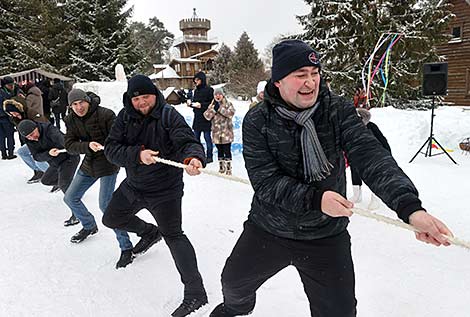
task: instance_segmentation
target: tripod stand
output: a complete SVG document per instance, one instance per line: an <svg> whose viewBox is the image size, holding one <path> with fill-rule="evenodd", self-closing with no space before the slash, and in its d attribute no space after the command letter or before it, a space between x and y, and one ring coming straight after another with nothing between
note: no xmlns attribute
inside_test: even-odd
<svg viewBox="0 0 470 317"><path fill-rule="evenodd" d="M435 115L434 112L434 106L435 96L433 96L432 99L432 103L431 122L430 135L425 142L420 148L409 162L410 163L414 160L419 153L421 153L425 155L425 157L429 157L442 154L446 154L453 163L457 164L457 163L444 148L440 144L434 137L433 132L433 124ZM431 153L433 141L438 145L443 152L432 154ZM426 146L426 150L424 153L420 151Z"/></svg>

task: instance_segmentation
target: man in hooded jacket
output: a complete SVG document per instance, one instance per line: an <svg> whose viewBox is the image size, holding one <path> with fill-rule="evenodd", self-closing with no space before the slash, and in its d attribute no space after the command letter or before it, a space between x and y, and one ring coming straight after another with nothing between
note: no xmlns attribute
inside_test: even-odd
<svg viewBox="0 0 470 317"><path fill-rule="evenodd" d="M184 299L180 306L171 314L175 317L183 317L198 309L208 302L201 275L198 270L195 251L189 240L182 230L182 214L181 205L183 193L183 171L178 168L155 162L155 156L187 164L186 171L189 175L198 175L205 161L203 148L182 116L171 106L166 103L164 97L147 76L136 75L128 81L128 88L123 97L124 108L120 111L105 143L105 156L114 164L125 167L127 176L114 193L103 217L103 224L111 228L134 232L141 238L133 250L134 254L140 254L146 251L163 237L169 248L184 286ZM158 226L145 222L135 215L145 207L154 217Z"/></svg>

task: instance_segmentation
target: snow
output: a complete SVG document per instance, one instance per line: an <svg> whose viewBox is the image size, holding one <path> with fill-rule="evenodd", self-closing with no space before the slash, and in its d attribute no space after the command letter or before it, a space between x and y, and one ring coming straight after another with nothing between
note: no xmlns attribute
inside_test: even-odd
<svg viewBox="0 0 470 317"><path fill-rule="evenodd" d="M69 243L70 237L79 230L79 226L63 227L62 222L71 214L62 200L62 193L48 194L49 188L39 184L27 185L26 181L32 174L20 159L0 162L2 217L0 228L3 238L3 258L0 262L0 309L2 316L168 316L182 300L183 288L168 249L162 241L125 269L118 270L114 268L120 252L113 233L100 223L101 214L98 208L98 185L93 186L83 199L98 221L99 233L79 244ZM470 315L467 302L470 297L470 273L468 266L470 254L467 250L453 246L447 248L430 246L417 241L412 233L359 216L352 216L349 228L352 238L352 249L356 275L356 296L358 300L358 317L427 316L442 316L465 317ZM388 108L372 110L372 121L379 126L391 145L393 153L400 165L414 182L428 211L445 222L459 238L469 241L468 180L470 173L470 157L458 150L458 141L470 135L470 112L456 108L444 107L436 110L434 136L443 146L454 151L450 153L459 164L455 165L444 155L429 157L419 154L412 164L408 162L429 135L430 111L410 111ZM222 300L220 276L224 264L242 230L242 223L246 218L250 207L252 190L249 186L205 175L190 177L185 174L185 195L183 199L184 229L196 250L199 266L208 293L210 304L191 316L207 316L209 310ZM308 302L295 269L290 266L265 283L258 291L257 304L252 316L309 316ZM127 88L121 83L100 83L76 84L75 86L96 92L102 97L102 104L118 112L121 107L122 92ZM240 144L240 122L248 107L248 102L232 100L237 112L236 124L237 144ZM234 175L247 178L242 156L237 149L234 156ZM176 107L188 121L192 118L192 110L182 105ZM396 217L383 204L378 212L391 217ZM153 221L149 213L143 209L138 215L148 221ZM364 202L357 205L365 209L370 198L365 188ZM134 243L138 241L137 236L130 234ZM118 181L125 177L122 169ZM216 162L208 168L217 169Z"/></svg>
<svg viewBox="0 0 470 317"><path fill-rule="evenodd" d="M173 68L166 64L165 69L164 69L157 73L152 74L148 77L152 80L162 78L181 78Z"/></svg>

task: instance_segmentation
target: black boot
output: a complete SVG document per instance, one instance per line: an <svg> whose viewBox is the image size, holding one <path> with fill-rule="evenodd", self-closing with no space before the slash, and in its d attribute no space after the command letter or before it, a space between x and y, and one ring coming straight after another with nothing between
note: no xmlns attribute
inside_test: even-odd
<svg viewBox="0 0 470 317"><path fill-rule="evenodd" d="M73 214L68 220L64 221L64 226L72 226L78 224L80 222Z"/></svg>
<svg viewBox="0 0 470 317"><path fill-rule="evenodd" d="M196 298L184 299L180 306L173 312L171 316L176 317L183 317L188 315L197 310L203 306L208 303L207 298L208 297L203 297L205 298Z"/></svg>
<svg viewBox="0 0 470 317"><path fill-rule="evenodd" d="M213 162L213 160L212 156L208 157L206 159L206 164L209 164Z"/></svg>
<svg viewBox="0 0 470 317"><path fill-rule="evenodd" d="M145 253L150 247L158 242L162 239L162 236L158 228L152 225L154 227L150 233L142 237L138 243L136 244L132 250L133 254L137 255Z"/></svg>
<svg viewBox="0 0 470 317"><path fill-rule="evenodd" d="M17 158L17 155L13 154L9 155L5 158L8 160L14 159Z"/></svg>
<svg viewBox="0 0 470 317"><path fill-rule="evenodd" d="M227 308L223 303L221 303L213 310L209 316L210 317L231 317L240 316L242 315L238 315L228 309Z"/></svg>
<svg viewBox="0 0 470 317"><path fill-rule="evenodd" d="M35 169L33 177L28 180L27 183L30 184L36 183L40 182L41 179L44 174L44 172L36 170Z"/></svg>
<svg viewBox="0 0 470 317"><path fill-rule="evenodd" d="M121 255L117 263L116 264L116 269L122 268L126 268L125 267L133 262L134 256L132 253L132 249L128 250L125 250L121 252Z"/></svg>
<svg viewBox="0 0 470 317"><path fill-rule="evenodd" d="M54 185L49 192L52 193L54 193L60 190L60 187L58 185Z"/></svg>
<svg viewBox="0 0 470 317"><path fill-rule="evenodd" d="M79 243L86 239L89 236L96 234L98 231L98 229L96 225L95 227L89 230L84 228L74 235L72 237L70 241L73 243Z"/></svg>

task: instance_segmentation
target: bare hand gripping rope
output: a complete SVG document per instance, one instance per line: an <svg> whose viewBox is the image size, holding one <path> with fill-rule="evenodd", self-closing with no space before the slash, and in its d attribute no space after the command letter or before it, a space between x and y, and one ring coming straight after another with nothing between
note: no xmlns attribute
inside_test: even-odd
<svg viewBox="0 0 470 317"><path fill-rule="evenodd" d="M361 216L369 218L405 229L414 232L420 232L416 228L412 226L401 221L384 216L362 209L354 207L350 210L354 213ZM202 168L198 169L203 173L222 178L229 180L246 184L250 185L249 180L233 176L218 173L218 172ZM465 241L460 239L456 237L452 237L445 235L445 236L451 244L465 248L470 250L470 242ZM161 157L154 157L156 162L161 163L175 167L185 169L188 165L160 158Z"/></svg>

